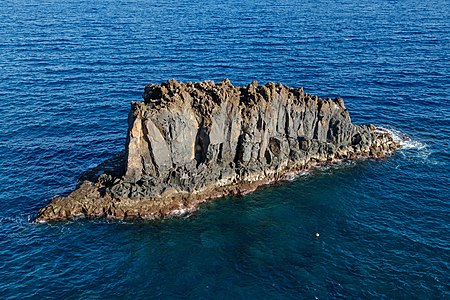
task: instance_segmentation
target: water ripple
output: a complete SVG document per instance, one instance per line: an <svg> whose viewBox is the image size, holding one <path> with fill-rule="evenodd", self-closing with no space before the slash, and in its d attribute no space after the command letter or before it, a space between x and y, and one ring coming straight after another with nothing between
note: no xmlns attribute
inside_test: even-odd
<svg viewBox="0 0 450 300"><path fill-rule="evenodd" d="M316 1L288 1L273 3L245 1L209 2L168 1L159 3L152 1L39 1L7 0L0 11L0 201L0 294L5 298L215 298L219 295L224 298L397 298L444 299L450 297L448 219L450 192L449 165L450 110L448 106L449 92L450 29L448 4L444 1L340 1L331 3ZM404 148L386 160L353 162L312 172L281 185L263 188L251 195L209 203L187 219L132 223L101 220L44 225L29 222L40 208L56 194L64 194L74 187L78 175L124 148L129 102L139 100L144 84L173 78L184 81L219 80L229 76L234 84L247 84L255 78L260 82L274 81L303 86L308 93L343 98L354 122L382 125L395 133Z"/></svg>

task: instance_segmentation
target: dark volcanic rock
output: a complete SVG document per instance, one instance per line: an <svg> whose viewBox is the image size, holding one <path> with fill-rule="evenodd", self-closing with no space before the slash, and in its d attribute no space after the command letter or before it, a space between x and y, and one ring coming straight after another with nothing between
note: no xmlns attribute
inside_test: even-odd
<svg viewBox="0 0 450 300"><path fill-rule="evenodd" d="M151 219L167 215L181 214L194 210L199 203L209 199L231 194L241 194L254 190L257 186L284 178L290 174L309 168L315 164L337 160L370 157L383 157L398 148L390 133L376 128L372 125L359 126L352 124L342 99L321 99L316 96L305 94L302 88L294 88L272 83L260 86L254 81L246 87L235 87L226 79L217 84L210 81L186 84L171 80L160 85L150 84L146 86L143 94L144 102L132 103L129 118L126 151L81 176L82 183L67 197L56 198L39 212L37 221L54 220L83 216L92 217L128 218L135 217ZM103 174L98 176L100 170Z"/></svg>

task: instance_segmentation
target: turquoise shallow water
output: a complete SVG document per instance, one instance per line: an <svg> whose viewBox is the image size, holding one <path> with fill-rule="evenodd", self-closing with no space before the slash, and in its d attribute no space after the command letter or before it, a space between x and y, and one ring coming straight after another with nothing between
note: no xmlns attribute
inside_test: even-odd
<svg viewBox="0 0 450 300"><path fill-rule="evenodd" d="M348 1L229 1L225 3L133 0L127 1L37 1L5 0L0 11L0 265L0 298L48 298L81 299L148 298L299 299L357 298L450 299L450 167L450 63L450 8L447 1ZM129 223L85 220L55 224L32 224L37 211L55 195L70 192L82 172L124 149L129 102L139 100L145 84L173 78L184 81L220 80L228 76L234 84L247 84L254 79L303 86L308 93L344 98L354 122L379 124L411 139L400 152L385 160L356 162L314 171L290 182L263 188L251 195L208 203L189 218L149 222Z"/></svg>

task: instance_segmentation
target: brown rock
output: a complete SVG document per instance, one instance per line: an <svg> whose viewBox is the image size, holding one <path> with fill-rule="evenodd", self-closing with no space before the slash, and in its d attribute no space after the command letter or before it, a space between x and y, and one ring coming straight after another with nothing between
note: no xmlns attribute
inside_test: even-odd
<svg viewBox="0 0 450 300"><path fill-rule="evenodd" d="M129 117L126 147L124 152L82 175L80 179L85 181L67 197L53 199L38 215L37 221L58 220L83 216L90 217L104 217L116 219L133 218L153 219L166 216L181 215L194 210L197 205L205 200L228 195L241 195L252 191L260 185L269 183L310 167L311 163L326 163L338 159L370 157L382 157L398 148L390 133L379 129L372 125L357 126L353 124L341 98L333 100L305 94L302 88L294 88L270 82L261 87L256 80L245 87L234 87L227 78L217 84L211 81L184 84L172 79L160 85L150 84L145 87L143 95L144 102L132 102Z"/></svg>

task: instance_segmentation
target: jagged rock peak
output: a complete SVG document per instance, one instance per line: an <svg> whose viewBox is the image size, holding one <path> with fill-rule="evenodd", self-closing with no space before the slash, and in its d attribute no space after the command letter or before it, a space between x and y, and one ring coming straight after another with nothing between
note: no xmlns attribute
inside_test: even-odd
<svg viewBox="0 0 450 300"><path fill-rule="evenodd" d="M259 85L258 81L254 80L246 86L233 86L230 79L226 78L216 84L213 80L207 80L203 82L198 82L194 83L190 82L185 83L172 79L160 84L148 84L145 88L142 96L146 104L153 105L164 103L175 102L179 100L184 100L187 94L191 97L200 99L205 103L211 102L219 104L229 96L240 95L239 99L242 104L257 104L262 101L270 101L275 97L280 96L286 96L294 101L309 100L331 101L330 97L325 100L313 95L305 94L302 87L293 88L279 83L269 82L264 85ZM343 100L339 97L334 99L335 102L343 106Z"/></svg>

